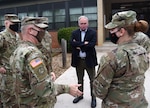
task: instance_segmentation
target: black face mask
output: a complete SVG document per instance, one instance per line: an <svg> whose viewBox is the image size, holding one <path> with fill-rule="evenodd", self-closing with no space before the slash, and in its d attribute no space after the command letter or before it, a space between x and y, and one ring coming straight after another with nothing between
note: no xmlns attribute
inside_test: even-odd
<svg viewBox="0 0 150 108"><path fill-rule="evenodd" d="M19 29L19 24L17 22L16 24L10 25L9 28L13 31L17 32Z"/></svg>
<svg viewBox="0 0 150 108"><path fill-rule="evenodd" d="M41 42L45 34L45 31L38 31L37 35L34 37L39 41L37 42Z"/></svg>
<svg viewBox="0 0 150 108"><path fill-rule="evenodd" d="M119 39L120 38L116 36L116 33L112 33L112 35L110 32L109 37L112 43L113 42L115 45Z"/></svg>

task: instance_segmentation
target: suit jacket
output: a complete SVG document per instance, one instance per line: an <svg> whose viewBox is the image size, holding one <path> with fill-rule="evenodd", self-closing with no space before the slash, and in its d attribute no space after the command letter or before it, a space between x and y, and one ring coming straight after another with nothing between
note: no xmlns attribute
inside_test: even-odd
<svg viewBox="0 0 150 108"><path fill-rule="evenodd" d="M71 66L76 67L78 63L79 59L79 54L80 50L76 48L79 47L80 47L81 51L86 52L86 59L85 57L86 65L89 67L94 67L98 64L97 61L97 57L95 47L97 40L97 34L95 30L88 28L85 34L85 37L83 42L81 42L81 33L80 29L78 29L72 32L71 40L70 41L72 48L72 57ZM90 42L89 43L85 45L84 42L86 41Z"/></svg>

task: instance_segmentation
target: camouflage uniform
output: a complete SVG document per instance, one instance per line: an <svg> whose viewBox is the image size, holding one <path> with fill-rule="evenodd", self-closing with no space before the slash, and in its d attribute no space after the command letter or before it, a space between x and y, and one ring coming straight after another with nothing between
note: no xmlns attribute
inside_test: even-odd
<svg viewBox="0 0 150 108"><path fill-rule="evenodd" d="M149 37L145 34L141 32L136 32L138 33L135 33L133 40L133 41L137 43L146 49L149 54L150 52L150 41Z"/></svg>
<svg viewBox="0 0 150 108"><path fill-rule="evenodd" d="M42 40L42 44L51 54L52 50L52 46L51 48L52 41L51 36L47 30L45 33L45 34L44 38Z"/></svg>
<svg viewBox="0 0 150 108"><path fill-rule="evenodd" d="M118 46L118 47L115 51L110 53L105 56L102 57L99 66L98 70L98 74L95 79L93 83L94 87L94 91L93 91L95 95L103 100L102 103L102 108L147 108L148 104L145 98L144 93L144 75L149 66L148 64L148 60L146 57L146 50L142 47L136 44L137 43L126 43Z"/></svg>
<svg viewBox="0 0 150 108"><path fill-rule="evenodd" d="M14 82L14 87L13 91L15 91L15 95L17 99L16 99L18 103L19 108L54 108L54 105L56 101L56 96L63 93L68 93L69 91L69 86L67 85L54 84L49 74L50 73L48 68L49 62L47 62L47 56L42 53L37 47L37 46L32 43L27 41L24 41L19 44L17 49L14 52L10 59L10 64L14 73L13 72ZM30 18L26 18L29 19L25 22L28 23L33 23L31 24L38 23L37 20L37 18L34 19Z"/></svg>
<svg viewBox="0 0 150 108"><path fill-rule="evenodd" d="M48 59L49 65L49 67L50 71L48 72L52 72L53 71L52 68L52 44L51 46L52 42L51 36L48 31L45 31L45 35L42 40L41 42L42 46L40 45L38 46L40 50L41 50L43 54L47 55L47 57L49 60ZM41 22L48 25L48 18L46 17L41 17L42 21L41 19Z"/></svg>
<svg viewBox="0 0 150 108"><path fill-rule="evenodd" d="M118 31L123 37L123 39L119 37L121 35L118 35L118 39L120 39L120 41L115 41L119 43L117 49L107 54L101 58L97 73L97 75L93 81L94 89L93 91L96 96L102 99L102 108L147 108L148 104L145 98L144 93L144 81L145 77L144 75L146 71L149 67L149 62L146 49L139 45L135 42L134 43L131 35L130 37L128 30L124 30L126 29L124 27L128 26L131 30L130 31L134 33L132 30L136 26L132 26L130 25L135 25L136 19L136 12L132 11L122 11L124 12L119 12L114 15L113 16L111 22L106 25L105 24L105 28L110 29L110 34L114 30L121 28L125 32Z"/></svg>
<svg viewBox="0 0 150 108"><path fill-rule="evenodd" d="M5 108L9 108L13 105L15 100L14 96L12 92L12 71L10 70L9 59L12 53L15 49L17 45L17 43L20 39L20 36L16 33L12 34L9 29L6 28L4 31L0 32L0 67L4 67L6 69L6 73L2 74L0 74L1 76L1 80L0 78L1 82L0 86L1 94L1 100L3 104L3 107ZM16 18L17 20L17 16L13 14L12 13L12 17L10 16L13 20L14 17L14 19Z"/></svg>
<svg viewBox="0 0 150 108"><path fill-rule="evenodd" d="M45 48L41 43L37 45L38 49L44 54L42 55L46 57L44 57L46 62L47 62L47 66L46 66L48 70L50 76L50 72L54 71L52 69L52 58L51 53L46 49L48 48Z"/></svg>
<svg viewBox="0 0 150 108"><path fill-rule="evenodd" d="M45 36L43 37L42 42L41 42L44 47L51 53L52 51L52 46L51 48L52 40L51 36L47 30L45 32ZM41 17L41 22L48 25L48 18L46 17Z"/></svg>
<svg viewBox="0 0 150 108"><path fill-rule="evenodd" d="M62 85L54 85L54 84L51 80L47 67L46 67L48 63L44 60L46 59L45 56L43 56L42 52L34 45L32 43L26 42L22 42L19 46L15 51L13 55L10 60L11 62L12 68L15 73L14 76L16 78L15 85L16 97L19 99L17 99L20 105L24 105L23 104L30 106L32 108L32 107L43 108L53 108L54 105L56 101L55 96L69 91L69 90L68 86ZM50 106L48 107L43 107L45 106Z"/></svg>
<svg viewBox="0 0 150 108"><path fill-rule="evenodd" d="M145 34L141 32L137 32L137 34L136 32L133 38L133 41L145 48L147 51L149 60L150 62L150 41L149 37Z"/></svg>
<svg viewBox="0 0 150 108"><path fill-rule="evenodd" d="M47 58L49 59L48 63L49 62L50 73L51 72L53 71L52 66L52 51L51 42L52 44L51 36L48 32L47 30L45 33L44 39L43 37L41 44L42 42L42 46L40 45L38 46L40 50L41 50L43 54L47 55Z"/></svg>
<svg viewBox="0 0 150 108"><path fill-rule="evenodd" d="M51 43L52 39L51 41L51 35L47 32L49 31L45 31L45 34L42 40L42 42L37 45L38 49L41 51L44 57L43 56L45 63L46 61L46 66L48 74L51 75L52 70L53 72L52 67L52 56L51 47ZM51 102L52 106L56 101L56 97L55 96L51 97L53 98L53 102ZM43 18L45 18L44 16Z"/></svg>

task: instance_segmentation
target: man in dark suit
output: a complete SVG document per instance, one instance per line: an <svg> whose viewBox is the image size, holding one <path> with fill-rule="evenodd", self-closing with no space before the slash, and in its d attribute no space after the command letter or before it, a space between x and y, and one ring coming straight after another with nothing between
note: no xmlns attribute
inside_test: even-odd
<svg viewBox="0 0 150 108"><path fill-rule="evenodd" d="M96 97L93 95L92 90L92 82L95 75L95 67L97 64L97 59L95 47L97 40L97 32L92 29L88 28L89 24L88 22L88 18L85 16L80 16L78 19L78 21L79 29L76 30L72 32L71 43L70 41L72 48L72 60L71 65L76 68L76 72L79 84L82 84L82 86L79 87L79 90L83 92L83 85L84 70L86 70L88 74L90 80L91 96L92 97L91 104L91 108L95 108L96 106ZM83 99L83 95L79 96L77 96L73 101L73 103L77 103L78 102L82 99Z"/></svg>

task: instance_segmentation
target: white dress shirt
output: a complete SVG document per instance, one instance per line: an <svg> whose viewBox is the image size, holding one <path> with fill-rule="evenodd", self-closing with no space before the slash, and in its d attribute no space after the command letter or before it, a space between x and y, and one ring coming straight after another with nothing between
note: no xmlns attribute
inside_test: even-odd
<svg viewBox="0 0 150 108"><path fill-rule="evenodd" d="M81 41L83 42L85 37L86 29L85 31L81 31ZM80 49L79 56L79 57L84 58L86 57L86 53L81 51Z"/></svg>

